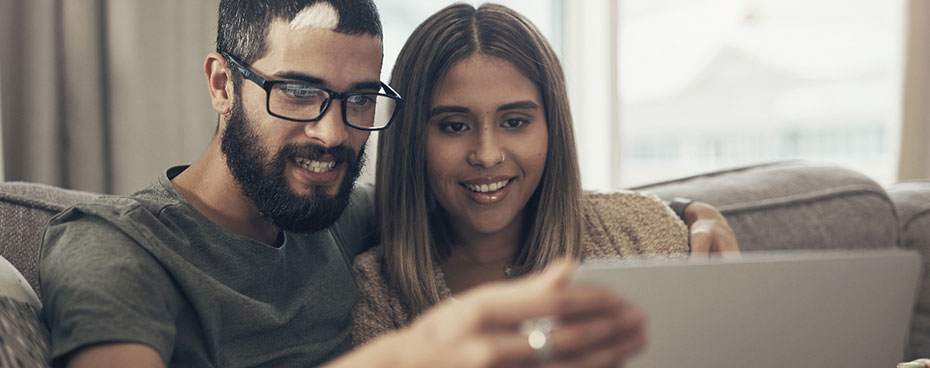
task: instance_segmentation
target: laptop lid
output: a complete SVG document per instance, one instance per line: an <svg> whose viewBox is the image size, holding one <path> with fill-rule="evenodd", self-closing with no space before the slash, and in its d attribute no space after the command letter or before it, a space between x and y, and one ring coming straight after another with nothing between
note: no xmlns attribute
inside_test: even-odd
<svg viewBox="0 0 930 368"><path fill-rule="evenodd" d="M630 368L663 367L750 367L755 368L780 367L893 367L902 359L921 270L921 260L918 252L896 249L887 250L763 253L745 252L739 260L714 259L695 262L685 260L637 261L582 265L575 275L574 282L592 282L607 285L646 311L648 345L642 353L628 362Z"/></svg>

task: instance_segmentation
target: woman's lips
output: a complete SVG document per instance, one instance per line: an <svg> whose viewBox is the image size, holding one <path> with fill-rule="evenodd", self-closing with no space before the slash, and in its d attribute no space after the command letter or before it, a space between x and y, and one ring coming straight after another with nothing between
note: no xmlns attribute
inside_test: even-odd
<svg viewBox="0 0 930 368"><path fill-rule="evenodd" d="M480 204L492 204L502 201L510 191L512 185L516 179L511 177L494 177L490 178L485 178L477 180L471 180L460 183L467 196L474 201Z"/></svg>

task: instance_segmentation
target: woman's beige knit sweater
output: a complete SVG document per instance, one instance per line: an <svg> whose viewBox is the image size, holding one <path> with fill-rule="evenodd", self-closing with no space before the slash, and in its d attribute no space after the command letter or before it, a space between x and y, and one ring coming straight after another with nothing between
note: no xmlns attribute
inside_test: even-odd
<svg viewBox="0 0 930 368"><path fill-rule="evenodd" d="M634 192L625 191L611 194L586 193L583 198L584 211L583 258L588 259L685 254L689 253L687 227L668 207L655 196ZM389 286L385 277L382 246L378 246L356 257L354 264L354 271L360 293L360 297L353 311L354 325L352 332L352 343L357 346L388 331L406 326L417 316L399 299L399 293ZM451 293L446 284L440 268L435 266L435 277L443 299L450 297Z"/></svg>

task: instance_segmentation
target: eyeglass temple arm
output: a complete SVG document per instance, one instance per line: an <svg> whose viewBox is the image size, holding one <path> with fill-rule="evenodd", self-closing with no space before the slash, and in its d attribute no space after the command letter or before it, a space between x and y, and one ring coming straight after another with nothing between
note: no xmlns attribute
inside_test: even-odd
<svg viewBox="0 0 930 368"><path fill-rule="evenodd" d="M263 88L266 88L266 81L247 68L240 62L234 57L224 52L220 52L232 63L233 63L244 77L254 82Z"/></svg>
<svg viewBox="0 0 930 368"><path fill-rule="evenodd" d="M402 97L392 88L387 84L383 82L380 82L383 89L388 92L395 97L402 100Z"/></svg>

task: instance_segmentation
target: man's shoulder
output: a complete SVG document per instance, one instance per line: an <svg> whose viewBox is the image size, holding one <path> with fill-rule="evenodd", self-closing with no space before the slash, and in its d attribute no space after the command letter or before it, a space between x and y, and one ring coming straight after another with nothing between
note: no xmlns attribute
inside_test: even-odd
<svg viewBox="0 0 930 368"><path fill-rule="evenodd" d="M373 218L374 208L374 185L371 183L356 183L353 189L351 197L345 212L357 216L369 218Z"/></svg>
<svg viewBox="0 0 930 368"><path fill-rule="evenodd" d="M377 225L374 212L374 186L369 183L359 183L354 189L348 206L337 221L329 228L346 252L349 262L356 256L378 242Z"/></svg>
<svg viewBox="0 0 930 368"><path fill-rule="evenodd" d="M147 188L128 195L107 195L99 197L92 201L75 205L61 212L50 219L44 233L41 251L41 259L55 255L69 257L75 253L86 252L100 254L111 252L127 253L126 247L156 248L168 239L177 239L178 232L192 227L187 223L191 221L189 211L182 203L157 181Z"/></svg>
<svg viewBox="0 0 930 368"><path fill-rule="evenodd" d="M147 223L160 222L158 218L163 213L165 208L174 206L179 203L169 197L152 193L153 189L146 189L127 196L106 195L97 198L89 202L77 204L63 211L51 218L48 224L48 228L79 226L92 226L96 224L108 223L118 228L129 227L125 225L136 227Z"/></svg>
<svg viewBox="0 0 930 368"><path fill-rule="evenodd" d="M99 213L103 215L114 213L122 213L140 208L148 210L152 212L157 212L166 206L175 205L180 202L157 181L147 187L128 195L102 195L90 201L76 204L66 210L74 209L79 211L91 213Z"/></svg>

